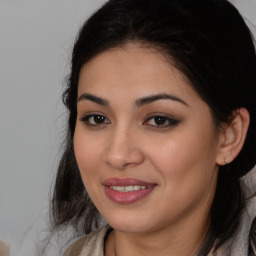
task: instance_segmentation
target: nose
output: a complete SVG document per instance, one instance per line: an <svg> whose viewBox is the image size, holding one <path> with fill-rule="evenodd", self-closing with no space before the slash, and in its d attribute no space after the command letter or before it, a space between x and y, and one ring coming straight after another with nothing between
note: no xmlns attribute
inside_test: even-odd
<svg viewBox="0 0 256 256"><path fill-rule="evenodd" d="M107 164L116 169L121 170L125 169L129 167L141 164L144 160L145 159L142 148L139 145L138 141L138 137L133 133L124 131L118 131L116 130L109 138L109 143L108 141L107 147L105 151L105 159L104 159Z"/></svg>

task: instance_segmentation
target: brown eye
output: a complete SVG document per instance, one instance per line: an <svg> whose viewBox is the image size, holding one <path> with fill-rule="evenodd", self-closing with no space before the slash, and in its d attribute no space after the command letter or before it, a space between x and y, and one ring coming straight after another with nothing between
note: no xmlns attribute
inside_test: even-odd
<svg viewBox="0 0 256 256"><path fill-rule="evenodd" d="M155 117L152 119L154 121L155 125L160 125L158 126L165 125L167 121L167 118L159 116Z"/></svg>
<svg viewBox="0 0 256 256"><path fill-rule="evenodd" d="M178 123L178 121L171 118L164 116L160 116L160 115L158 116L154 116L147 119L144 123L144 124L157 127L158 128L162 128L163 126L163 128L167 127L172 126Z"/></svg>
<svg viewBox="0 0 256 256"><path fill-rule="evenodd" d="M91 123L96 124L100 124L105 122L105 117L99 115L95 115L91 117L87 120L89 121L90 119Z"/></svg>
<svg viewBox="0 0 256 256"><path fill-rule="evenodd" d="M107 118L101 115L95 114L90 114L92 115L88 115L80 119L83 123L84 121L86 125L88 125L95 126L103 124L109 124L110 122Z"/></svg>

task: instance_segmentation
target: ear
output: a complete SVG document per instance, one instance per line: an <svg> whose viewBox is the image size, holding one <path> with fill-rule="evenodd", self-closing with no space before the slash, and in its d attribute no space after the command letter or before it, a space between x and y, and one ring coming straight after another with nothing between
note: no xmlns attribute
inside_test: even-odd
<svg viewBox="0 0 256 256"><path fill-rule="evenodd" d="M241 108L233 111L233 117L231 122L224 124L222 128L220 128L218 140L219 142L219 146L218 151L216 157L216 163L219 165L224 165L233 161L239 153L243 147L250 121L250 116L246 108Z"/></svg>

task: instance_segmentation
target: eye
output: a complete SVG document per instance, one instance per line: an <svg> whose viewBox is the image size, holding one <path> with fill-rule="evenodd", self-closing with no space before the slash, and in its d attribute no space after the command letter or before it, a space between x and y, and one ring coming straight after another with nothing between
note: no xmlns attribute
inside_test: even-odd
<svg viewBox="0 0 256 256"><path fill-rule="evenodd" d="M158 128L164 128L176 125L178 122L178 121L172 118L165 116L158 115L154 115L154 116L147 118L147 119L144 123L144 124L157 127Z"/></svg>
<svg viewBox="0 0 256 256"><path fill-rule="evenodd" d="M90 126L98 126L104 124L110 124L110 122L107 118L102 115L98 114L88 114L90 115L86 115L80 119L83 122L87 125Z"/></svg>

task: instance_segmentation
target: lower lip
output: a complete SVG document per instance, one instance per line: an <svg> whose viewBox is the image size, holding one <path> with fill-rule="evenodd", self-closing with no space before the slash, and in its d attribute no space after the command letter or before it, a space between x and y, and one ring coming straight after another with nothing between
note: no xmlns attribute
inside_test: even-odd
<svg viewBox="0 0 256 256"><path fill-rule="evenodd" d="M108 197L113 201L116 203L121 204L129 204L137 201L145 197L152 192L155 187L155 186L146 189L136 190L138 191L123 192L119 192L112 189L108 186L105 186L105 192Z"/></svg>

